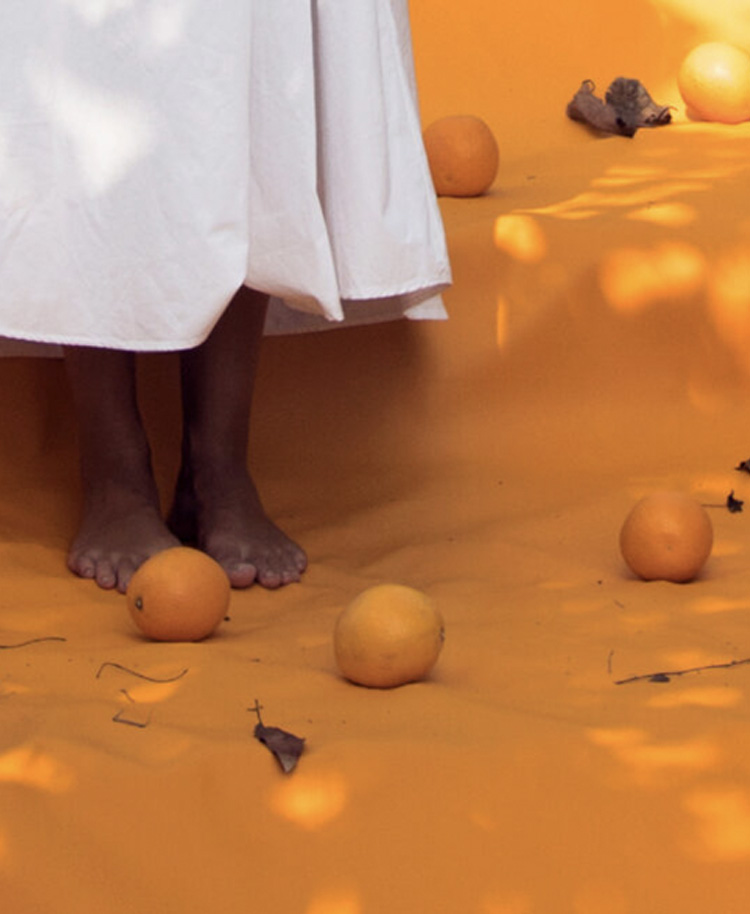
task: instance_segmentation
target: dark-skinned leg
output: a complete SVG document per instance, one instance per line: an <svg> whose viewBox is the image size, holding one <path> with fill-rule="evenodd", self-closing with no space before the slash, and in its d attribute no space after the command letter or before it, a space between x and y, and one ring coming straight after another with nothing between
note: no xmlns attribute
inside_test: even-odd
<svg viewBox="0 0 750 914"><path fill-rule="evenodd" d="M168 527L182 540L204 550L224 567L234 587L245 587L255 583L272 588L299 580L306 565L305 553L267 518L248 468L248 445L252 397L268 301L267 295L242 287L228 307L205 343L181 354L183 413L182 463Z"/></svg>
<svg viewBox="0 0 750 914"><path fill-rule="evenodd" d="M135 569L149 556L178 542L165 525L160 513L157 489L152 473L149 448L136 401L134 354L128 352L84 347L70 347L65 350L66 367L79 423L83 496L83 513L80 525L69 552L68 563L71 570L82 577L94 579L102 588L124 591Z"/></svg>

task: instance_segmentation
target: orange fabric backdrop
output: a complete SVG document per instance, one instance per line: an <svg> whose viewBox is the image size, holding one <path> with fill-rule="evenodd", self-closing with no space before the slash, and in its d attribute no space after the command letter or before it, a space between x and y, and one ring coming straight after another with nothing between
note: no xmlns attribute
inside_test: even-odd
<svg viewBox="0 0 750 914"><path fill-rule="evenodd" d="M675 677L668 683L614 684L633 675L742 660L750 655L745 613L750 608L747 515L712 509L717 546L703 576L691 585L645 584L628 575L617 552L618 529L633 499L656 487L680 487L710 504L750 496L750 481L734 467L750 455L747 407L750 327L749 128L688 123L673 81L681 55L703 37L750 39L750 19L741 0L637 0L633 4L412 0L413 28L424 121L450 113L479 113L495 130L503 159L494 191L477 200L442 200L455 276L447 324L398 324L267 341L254 420L253 463L270 512L309 552L312 565L302 584L274 593L253 589L233 595L230 621L205 644L146 644L131 629L122 599L68 575L63 557L78 514L75 439L59 361L2 360L0 547L0 894L8 914L255 911L265 914L456 914L704 914L744 914L750 889L750 749L745 742L750 664ZM333 666L330 635L337 611L367 585L398 580L432 594L447 620L447 646L431 680L392 691L363 690L339 679ZM676 105L674 125L627 138L597 138L564 117L565 104L585 77L603 89L618 74L641 78L659 103ZM176 469L177 395L174 357L145 357L140 384L165 498ZM307 737L307 752L287 778L252 734L256 698L267 722Z"/></svg>

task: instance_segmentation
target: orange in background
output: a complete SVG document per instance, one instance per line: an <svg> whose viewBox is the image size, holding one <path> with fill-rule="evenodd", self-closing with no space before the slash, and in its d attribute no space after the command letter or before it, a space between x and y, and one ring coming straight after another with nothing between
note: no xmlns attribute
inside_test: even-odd
<svg viewBox="0 0 750 914"><path fill-rule="evenodd" d="M472 115L454 115L441 118L428 126L424 132L424 142L432 177L436 192L440 196L469 197L482 195L488 190L496 178L499 164L499 148L492 131L482 119Z"/></svg>
<svg viewBox="0 0 750 914"><path fill-rule="evenodd" d="M692 49L683 60L678 73L678 88L686 105L689 116L707 121L735 124L750 119L750 55L736 46L723 42L706 42Z"/></svg>
<svg viewBox="0 0 750 914"><path fill-rule="evenodd" d="M707 512L694 498L680 492L660 491L646 496L637 502L627 517L621 530L620 539L621 552L627 564L634 573L645 580L664 580L679 583L687 582L696 577L710 555L713 543L713 528Z"/></svg>
<svg viewBox="0 0 750 914"><path fill-rule="evenodd" d="M441 615L430 598L414 588L393 584L383 584L365 590L338 616L334 632L334 651L337 664L342 674L351 681L369 687L388 688L424 679L436 663L444 642L444 623Z"/></svg>

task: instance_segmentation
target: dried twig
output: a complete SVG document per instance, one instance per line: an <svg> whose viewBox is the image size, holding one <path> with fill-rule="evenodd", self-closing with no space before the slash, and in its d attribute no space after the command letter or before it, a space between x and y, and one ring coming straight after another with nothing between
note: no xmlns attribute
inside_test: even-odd
<svg viewBox="0 0 750 914"><path fill-rule="evenodd" d="M56 636L46 636L31 639L15 644L0 644L0 649L8 649L23 648L33 644L51 641L66 642L67 638Z"/></svg>
<svg viewBox="0 0 750 914"><path fill-rule="evenodd" d="M150 724L151 714L149 710L149 712L145 721L134 720L124 716L126 709L122 707L112 718L113 722L121 723L141 729L145 729ZM127 700L133 706L136 702L126 689L122 688L120 692Z"/></svg>
<svg viewBox="0 0 750 914"><path fill-rule="evenodd" d="M669 682L671 678L688 674L718 669L727 669L750 663L750 658L745 658L728 662L711 664L678 670L662 671L646 674L642 674L615 681L615 685L629 684L638 681L647 681L661 683Z"/></svg>
<svg viewBox="0 0 750 914"><path fill-rule="evenodd" d="M150 714L146 721L137 721L123 716L125 709L121 709L112 717L112 721L115 722L131 726L141 729L147 728L150 722Z"/></svg>
<svg viewBox="0 0 750 914"><path fill-rule="evenodd" d="M740 513L743 509L744 501L739 499L734 496L734 490L732 490L727 497L726 502L722 504L713 504L703 503L701 507L710 508L718 508L727 509L731 513Z"/></svg>
<svg viewBox="0 0 750 914"><path fill-rule="evenodd" d="M135 670L133 670L115 662L103 662L98 671L95 678L99 679L102 673L105 668L110 667L114 668L147 681L155 683L168 683L177 681L185 676L190 670L185 669L175 676L164 678L158 678L147 675Z"/></svg>

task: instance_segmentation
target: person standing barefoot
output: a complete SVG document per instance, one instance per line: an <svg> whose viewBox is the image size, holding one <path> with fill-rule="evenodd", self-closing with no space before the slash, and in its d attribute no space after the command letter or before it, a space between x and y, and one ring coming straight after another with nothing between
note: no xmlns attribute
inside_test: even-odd
<svg viewBox="0 0 750 914"><path fill-rule="evenodd" d="M8 28L0 30L0 113L4 167L0 171L0 353L5 339L63 348L80 430L83 513L68 554L69 569L107 589L125 590L134 570L148 557L181 541L199 546L222 564L235 587L278 587L301 579L306 554L269 520L247 467L248 423L261 336L401 319L440 320L447 318L440 294L452 282L444 230L423 145L411 45L408 0L224 0L217 4L175 0L167 4L80 3L19 0L7 5ZM135 362L137 352L180 352L183 401L182 461L169 517L162 517L149 446L136 399Z"/></svg>

